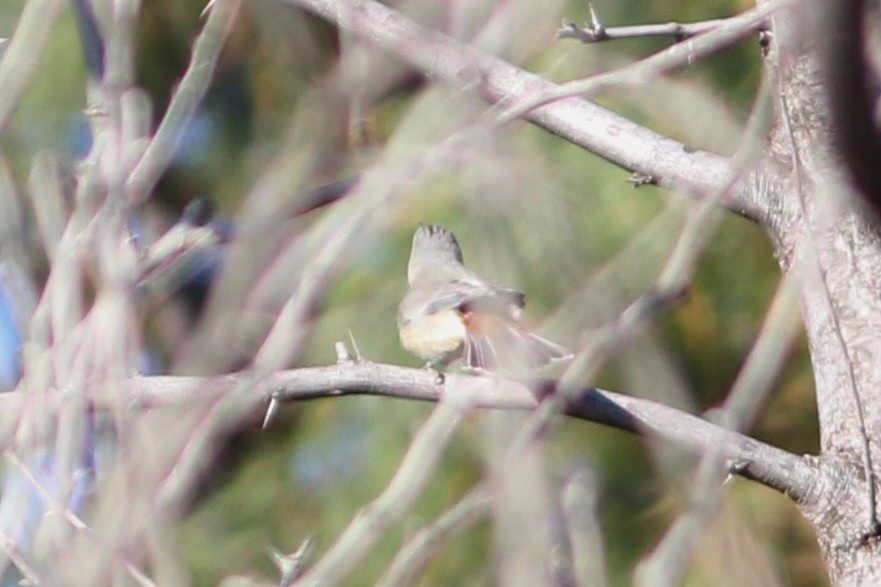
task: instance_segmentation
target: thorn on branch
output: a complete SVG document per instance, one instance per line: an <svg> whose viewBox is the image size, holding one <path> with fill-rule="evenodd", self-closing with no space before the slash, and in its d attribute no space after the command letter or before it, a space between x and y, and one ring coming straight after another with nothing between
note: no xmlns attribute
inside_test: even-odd
<svg viewBox="0 0 881 587"><path fill-rule="evenodd" d="M673 37L676 43L722 28L738 24L737 16L732 17L687 23L670 22L666 23L608 27L601 24L592 6L590 6L590 21L581 29L572 21L564 20L561 27L557 32L557 38L573 38L589 44L608 40L629 39L664 36ZM766 19L751 25L748 30L765 33L769 27Z"/></svg>
<svg viewBox="0 0 881 587"><path fill-rule="evenodd" d="M747 460L738 460L730 462L728 469L730 474L735 475L739 475L743 474L747 470L751 463Z"/></svg>
<svg viewBox="0 0 881 587"><path fill-rule="evenodd" d="M362 363L364 360L363 356L361 353L353 334L351 330L348 330L348 332L353 352L354 352L354 361L357 363Z"/></svg>
<svg viewBox="0 0 881 587"><path fill-rule="evenodd" d="M209 0L206 5L203 9L200 14L200 19L204 19L209 12L213 9L216 2L216 0Z"/></svg>
<svg viewBox="0 0 881 587"><path fill-rule="evenodd" d="M577 39L584 43L593 43L608 40L605 28L600 23L588 23L584 28L578 27L574 21L563 20L561 27L556 33L556 38L560 39L571 38Z"/></svg>
<svg viewBox="0 0 881 587"><path fill-rule="evenodd" d="M593 43L609 39L606 29L600 22L592 4L589 4L590 21L586 24L584 28L580 28L572 21L563 20L562 28L557 30L557 38L576 38L585 43Z"/></svg>
<svg viewBox="0 0 881 587"><path fill-rule="evenodd" d="M278 411L280 404L277 394L273 392L268 405L267 410L262 423L262 429L265 430L274 418Z"/></svg>
<svg viewBox="0 0 881 587"><path fill-rule="evenodd" d="M361 353L357 343L351 330L348 331L352 352L350 352L349 349L344 342L340 341L335 342L334 346L337 357L337 364L357 364L364 363L365 359Z"/></svg>
<svg viewBox="0 0 881 587"><path fill-rule="evenodd" d="M285 554L273 548L270 548L270 554L281 575L279 583L280 587L286 587L294 582L302 573L304 569L304 564L311 555L314 550L314 538L309 535L303 542L297 550L291 554Z"/></svg>
<svg viewBox="0 0 881 587"><path fill-rule="evenodd" d="M337 364L350 364L355 363L355 361L349 352L345 344L341 341L337 341L334 345L335 350L337 357Z"/></svg>
<svg viewBox="0 0 881 587"><path fill-rule="evenodd" d="M635 172L630 175L627 181L630 183L633 188L641 187L647 185L657 185L657 178L652 175Z"/></svg>

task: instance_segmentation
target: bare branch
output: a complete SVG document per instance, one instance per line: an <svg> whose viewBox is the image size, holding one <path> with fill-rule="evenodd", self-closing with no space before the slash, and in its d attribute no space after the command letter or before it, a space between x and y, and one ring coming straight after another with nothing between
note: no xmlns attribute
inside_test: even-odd
<svg viewBox="0 0 881 587"><path fill-rule="evenodd" d="M236 18L242 0L219 0L213 4L202 32L195 42L190 63L174 94L163 119L147 149L127 180L126 185L132 202L137 203L145 199L171 160L186 127L205 93L212 78L216 63L227 36Z"/></svg>
<svg viewBox="0 0 881 587"><path fill-rule="evenodd" d="M0 95L0 134L6 128L20 100L39 68L38 63L48 43L49 37L61 8L66 3L61 0L35 0L25 3L20 19L12 36L11 41L5 48L0 61L0 88L4 88Z"/></svg>
<svg viewBox="0 0 881 587"><path fill-rule="evenodd" d="M466 396L455 397L456 394L445 394L413 439L395 475L384 491L373 501L361 510L334 544L315 565L297 580L295 584L308 585L332 585L338 583L354 570L363 558L379 540L390 525L401 518L420 495L428 482L463 416L470 407L470 399Z"/></svg>
<svg viewBox="0 0 881 587"><path fill-rule="evenodd" d="M477 521L489 510L490 503L485 484L479 484L455 504L438 517L433 523L419 530L411 536L404 546L397 554L382 577L377 584L382 587L395 587L413 584L418 574L424 567L432 554L436 552L440 544L455 532L459 531Z"/></svg>
<svg viewBox="0 0 881 587"><path fill-rule="evenodd" d="M97 81L103 80L105 69L105 44L97 23L92 5L88 0L74 0L72 6L78 28L86 69L89 75Z"/></svg>
<svg viewBox="0 0 881 587"><path fill-rule="evenodd" d="M69 213L64 196L57 162L50 156L43 154L38 154L34 159L29 181L33 208L39 234L48 258L52 263L56 263L60 244Z"/></svg>
<svg viewBox="0 0 881 587"><path fill-rule="evenodd" d="M25 558L19 550L16 541L11 537L0 531L0 548L8 559L22 575L27 584L34 585L40 585L44 584L37 573ZM5 561L0 561L0 569L5 568Z"/></svg>
<svg viewBox="0 0 881 587"><path fill-rule="evenodd" d="M594 471L588 469L575 472L566 482L562 490L562 507L571 546L574 570L578 585L591 585L602 587L610 586L600 519L599 500L600 484Z"/></svg>
<svg viewBox="0 0 881 587"><path fill-rule="evenodd" d="M139 270L140 276L139 285L146 285L166 275L172 274L178 269L192 259L200 252L205 252L219 245L222 237L212 226L195 226L188 223L180 222L171 227L162 237L142 250Z"/></svg>
<svg viewBox="0 0 881 587"><path fill-rule="evenodd" d="M734 433L701 418L649 400L590 387L581 390L565 405L565 413L571 417L603 424L639 434L650 433L697 454L703 453L711 443L721 441L724 460L734 467L732 472L787 494L797 501L806 497L818 474L806 459L738 433ZM268 399L272 396L283 402L299 401L353 395L370 395L436 402L444 393L458 393L466 389L475 408L533 410L538 404L537 398L556 393L557 381L549 380L529 384L461 374L448 374L442 387L437 384L435 375L425 370L368 362L361 362L287 370L274 373L253 387L253 392ZM243 379L252 377L247 372L209 378L181 376L137 377L130 379L128 390L132 405L145 408L175 405L224 395L237 387ZM20 391L0 395L0 413L4 430L7 434L24 406L25 397ZM118 397L97 397L95 407L112 408L117 405Z"/></svg>
<svg viewBox="0 0 881 587"><path fill-rule="evenodd" d="M637 433L650 433L696 453L701 453L713 442L722 440L724 461L737 465L733 472L788 494L798 501L807 495L817 475L814 469L805 459L738 433L734 433L700 418L652 401L594 388L584 388L566 404L565 413L570 416ZM272 395L280 401L298 401L352 395L374 395L437 402L443 393L457 393L466 388L476 408L531 410L538 405L537 398L556 393L557 381L542 381L534 385L459 374L448 374L444 386L437 385L435 375L424 370L367 362L303 368L276 372L255 387L253 391L268 399ZM173 376L131 378L129 390L134 404L146 407L170 405L226 393L235 388L246 374L233 374L214 378ZM0 396L0 413L9 414L22 399L17 392ZM114 397L97 403L113 405Z"/></svg>
<svg viewBox="0 0 881 587"><path fill-rule="evenodd" d="M59 515L74 529L96 543L98 539L93 531L79 516L63 503L41 482L30 468L12 450L5 450L4 455L15 467L17 472L23 476L31 486L40 496L49 511ZM143 587L156 587L154 583L147 577L132 563L128 560L122 559L123 564L127 572ZM3 537L0 541L4 543L3 547L16 565L26 575L23 561L13 558L15 553L8 550L15 547L15 543ZM25 503L21 507L28 507ZM33 584L42 584L38 582Z"/></svg>
<svg viewBox="0 0 881 587"><path fill-rule="evenodd" d="M653 24L607 27L599 23L591 6L592 20L583 27L578 27L574 21L564 21L562 26L557 32L557 37L561 39L576 39L586 44L598 43L603 41L662 36L673 36L677 42L702 34L728 27L737 17L722 18L689 23L682 23L672 22L660 24ZM744 33L750 34L768 29L768 22L764 18Z"/></svg>
<svg viewBox="0 0 881 587"><path fill-rule="evenodd" d="M293 216L296 217L306 214L317 209L333 203L343 198L351 192L360 179L359 175L353 175L318 187L308 191L298 198L299 205Z"/></svg>
<svg viewBox="0 0 881 587"><path fill-rule="evenodd" d="M474 91L483 99L493 104L510 104L534 95L555 91L559 86L496 57L480 52L436 31L424 28L399 13L371 0L348 0L343 4L330 0L286 0L320 15L341 28L355 31L377 45L392 52L427 74L440 78L457 87ZM526 119L626 169L654 178L659 185L683 190L697 197L703 197L724 185L731 176L731 165L726 158L693 148L663 136L582 98L568 97L525 113ZM761 222L766 212L763 202L750 197L752 181L741 181L720 203L727 208Z"/></svg>

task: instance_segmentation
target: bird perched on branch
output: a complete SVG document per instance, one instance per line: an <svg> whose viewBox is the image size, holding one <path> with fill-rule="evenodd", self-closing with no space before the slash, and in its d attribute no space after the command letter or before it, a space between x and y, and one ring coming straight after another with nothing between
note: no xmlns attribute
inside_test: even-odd
<svg viewBox="0 0 881 587"><path fill-rule="evenodd" d="M440 369L461 357L466 368L509 374L525 374L553 362L571 358L571 353L561 346L535 335L519 323L518 316L525 303L524 293L491 284L465 267L460 246L452 232L442 226L421 224L414 234L407 274L410 288L399 305L398 320L399 335L403 347L427 361L429 367Z"/></svg>

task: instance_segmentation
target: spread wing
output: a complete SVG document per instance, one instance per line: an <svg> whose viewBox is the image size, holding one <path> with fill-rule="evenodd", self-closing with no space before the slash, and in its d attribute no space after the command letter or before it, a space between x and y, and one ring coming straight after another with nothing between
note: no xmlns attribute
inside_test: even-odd
<svg viewBox="0 0 881 587"><path fill-rule="evenodd" d="M529 331L513 321L498 317L466 313L464 317L469 333L465 348L464 361L468 367L479 370L502 372L513 375L524 374L551 363L571 358L572 354L566 349Z"/></svg>
<svg viewBox="0 0 881 587"><path fill-rule="evenodd" d="M465 311L477 310L508 317L513 317L525 304L525 295L521 292L512 289L498 288L481 281L474 281L457 279L441 286L436 290L435 294L426 306L426 313L430 314L445 309L456 308Z"/></svg>

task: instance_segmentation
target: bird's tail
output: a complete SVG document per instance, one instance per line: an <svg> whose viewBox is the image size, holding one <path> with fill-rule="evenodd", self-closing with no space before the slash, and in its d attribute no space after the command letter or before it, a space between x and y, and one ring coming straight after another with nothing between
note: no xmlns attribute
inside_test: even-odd
<svg viewBox="0 0 881 587"><path fill-rule="evenodd" d="M469 335L465 345L464 362L468 368L492 372L511 374L525 374L553 363L569 359L573 356L566 348L543 338L512 322L506 321L489 331L469 329Z"/></svg>

